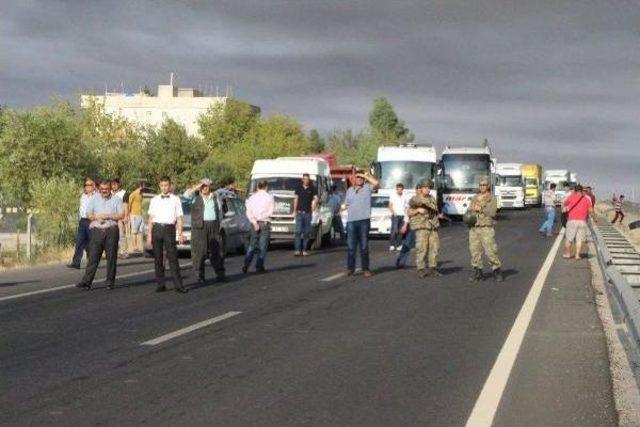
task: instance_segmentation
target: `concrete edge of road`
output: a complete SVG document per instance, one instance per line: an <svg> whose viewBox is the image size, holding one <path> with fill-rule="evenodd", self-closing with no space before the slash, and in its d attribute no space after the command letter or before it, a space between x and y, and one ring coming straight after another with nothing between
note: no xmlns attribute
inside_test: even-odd
<svg viewBox="0 0 640 427"><path fill-rule="evenodd" d="M640 427L640 389L638 381L640 377L640 355L635 347L628 339L629 332L624 322L618 324L614 319L610 290L606 287L603 273L596 257L591 257L589 261L592 274L592 286L595 292L595 301L598 314L602 324L606 339L615 408L618 416L618 425L622 427ZM592 240L589 244L589 253L597 254L597 249L595 244Z"/></svg>

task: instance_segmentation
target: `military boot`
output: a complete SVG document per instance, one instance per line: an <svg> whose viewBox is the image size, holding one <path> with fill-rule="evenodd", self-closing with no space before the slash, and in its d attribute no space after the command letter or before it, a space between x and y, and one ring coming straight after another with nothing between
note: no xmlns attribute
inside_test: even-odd
<svg viewBox="0 0 640 427"><path fill-rule="evenodd" d="M500 268L498 268L494 270L493 271L494 280L497 282L503 282L504 280L504 275Z"/></svg>
<svg viewBox="0 0 640 427"><path fill-rule="evenodd" d="M419 269L418 272L419 277L421 278L425 278L429 276L430 275L428 270L426 269Z"/></svg>
<svg viewBox="0 0 640 427"><path fill-rule="evenodd" d="M433 277L440 277L444 275L437 269L438 268L433 267L429 269L429 275Z"/></svg>
<svg viewBox="0 0 640 427"><path fill-rule="evenodd" d="M482 273L482 269L478 268L474 268L474 272L473 274L469 279L470 282L475 282L482 281L483 279Z"/></svg>

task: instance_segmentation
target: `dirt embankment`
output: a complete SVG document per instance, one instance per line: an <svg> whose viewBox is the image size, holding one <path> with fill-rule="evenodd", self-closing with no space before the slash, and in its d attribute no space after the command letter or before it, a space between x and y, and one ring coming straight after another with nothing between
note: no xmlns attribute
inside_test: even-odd
<svg viewBox="0 0 640 427"><path fill-rule="evenodd" d="M625 215L624 221L621 225L618 221L614 226L621 232L640 250L640 228L636 228L635 230L630 230L628 226L629 223L640 220L640 206L629 204L625 204L623 211ZM614 209L611 202L596 202L595 211L599 216L607 218L609 222L612 221L615 214Z"/></svg>

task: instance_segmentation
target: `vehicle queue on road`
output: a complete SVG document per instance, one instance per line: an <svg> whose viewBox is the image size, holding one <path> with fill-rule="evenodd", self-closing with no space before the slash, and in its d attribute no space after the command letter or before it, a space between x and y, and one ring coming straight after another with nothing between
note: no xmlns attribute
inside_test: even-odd
<svg viewBox="0 0 640 427"><path fill-rule="evenodd" d="M128 245L125 231L128 225L136 242L141 233L146 247L154 257L157 292L166 292L164 258L168 261L175 290L182 293L188 292L182 282L177 258L180 250L190 250L199 285L206 283L204 260L209 259L218 281L226 281L224 259L229 250L242 248L246 252L242 272L247 274L255 257L257 272L264 273L266 255L271 240L293 240L296 256L306 256L337 237L347 245L347 267L345 276L356 273L356 251L360 253L360 267L365 278L373 275L369 263L369 234L390 234L390 251L398 251L396 267L403 268L412 246L416 247L416 266L420 277L440 276L437 259L439 248L438 230L442 219L451 219L445 214L459 214L469 229L469 249L473 271L470 281L483 281L483 256L488 259L494 279L498 282L505 280L495 238L495 225L500 201L494 192L495 177L491 165L495 162L485 141L478 154L476 149L447 147L447 161L435 165L435 157L421 161L397 160L415 151L415 146L402 147L379 155L378 170L382 180L367 172L353 173L342 181L344 192L332 182L331 167L323 156L293 157L256 161L251 176L248 199L244 200L238 196L233 178L216 190L211 178L204 178L189 188L179 198L170 177L162 177L158 182L158 195L144 195L142 183L130 195L119 189L119 180L101 180L96 193L94 181L88 178L80 202L80 216L76 252L69 267L79 268L82 251L86 249L88 261L85 274L77 287L90 290L97 266L104 252L108 263L107 290L115 287L118 245ZM460 200L443 200L443 188L451 190L459 187L470 193ZM141 200L150 198L146 221L141 221ZM387 209L382 221L371 214ZM553 194L554 209L564 201ZM546 208L546 231L548 226L550 211ZM579 240L584 233L580 230L573 238ZM405 188L405 181L412 183L413 187ZM393 178L398 179L394 186L389 185ZM486 160L487 167L479 165Z"/></svg>

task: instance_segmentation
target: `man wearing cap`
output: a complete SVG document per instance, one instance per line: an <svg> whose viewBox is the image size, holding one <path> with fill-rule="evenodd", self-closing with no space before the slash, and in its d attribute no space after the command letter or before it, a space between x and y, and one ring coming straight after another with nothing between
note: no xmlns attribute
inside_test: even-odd
<svg viewBox="0 0 640 427"><path fill-rule="evenodd" d="M439 249L439 239L438 235L439 221L439 217L436 199L430 195L433 184L430 180L420 182L415 196L410 199L408 213L411 229L415 231L416 245L416 264L420 277L437 276L443 275L437 269L437 257ZM428 258L428 270L425 262Z"/></svg>
<svg viewBox="0 0 640 427"><path fill-rule="evenodd" d="M191 251L193 267L198 273L198 284L205 284L205 261L208 257L214 269L218 281L222 282L226 281L223 255L224 251L220 231L220 211L217 198L212 191L213 182L209 179L205 178L184 192L183 197L192 202L191 211Z"/></svg>
<svg viewBox="0 0 640 427"><path fill-rule="evenodd" d="M504 279L501 269L501 262L498 256L498 250L495 238L495 233L494 226L497 213L497 202L495 197L491 194L489 181L486 177L480 180L478 193L474 196L470 203L469 208L476 218L475 223L469 227L469 246L471 257L471 263L475 273L470 277L470 281L481 281L483 278L482 270L483 266L483 252L489 260L493 271L494 279L498 282L502 282Z"/></svg>

